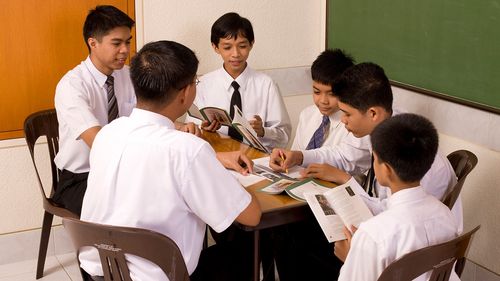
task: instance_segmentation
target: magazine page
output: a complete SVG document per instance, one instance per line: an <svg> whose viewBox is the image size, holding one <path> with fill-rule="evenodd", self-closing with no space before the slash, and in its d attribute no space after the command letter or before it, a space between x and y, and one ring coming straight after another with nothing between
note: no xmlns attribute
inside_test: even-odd
<svg viewBox="0 0 500 281"><path fill-rule="evenodd" d="M304 195L308 204L317 220L327 239L331 243L340 240L347 239L343 232L344 223L343 222L339 215L336 214L331 206L323 194L313 193L308 192L304 194Z"/></svg>
<svg viewBox="0 0 500 281"><path fill-rule="evenodd" d="M267 153L271 152L262 144L257 135L257 134L246 119L244 118L240 109L235 105L235 112L232 124L235 129L239 131L239 132L247 142L249 144L253 147Z"/></svg>
<svg viewBox="0 0 500 281"><path fill-rule="evenodd" d="M304 193L313 193L322 194L326 192L331 190L332 188L324 186L312 178L308 178L304 180L296 183L286 188L286 192L290 195L289 196L297 200L302 201L306 201Z"/></svg>
<svg viewBox="0 0 500 281"><path fill-rule="evenodd" d="M372 217L373 216L371 212L363 200L359 195L355 194L351 188L348 184L344 184L336 187L324 193L324 195L337 214L339 215L347 228L350 229L351 226L359 227L360 223Z"/></svg>
<svg viewBox="0 0 500 281"><path fill-rule="evenodd" d="M242 186L246 188L252 185L262 181L265 180L269 182L269 184L273 182L267 178L260 176L262 175L253 174L243 175L233 170L229 170L229 171L233 176Z"/></svg>
<svg viewBox="0 0 500 281"><path fill-rule="evenodd" d="M224 109L213 107L206 107L201 110L201 112L207 121L212 122L213 120L217 120L221 125L230 126L231 126L232 122L232 121L228 113Z"/></svg>
<svg viewBox="0 0 500 281"><path fill-rule="evenodd" d="M282 173L274 171L273 172L277 174L279 174L283 177L287 177L299 180L300 179L302 178L301 173L305 168L304 168L300 166L296 166L289 169L288 168L288 173ZM269 165L270 158L268 155L267 157L257 158L258 159L253 159L254 164L259 166L264 167L272 171L272 170Z"/></svg>
<svg viewBox="0 0 500 281"><path fill-rule="evenodd" d="M200 120L205 120L205 118L202 114L197 106L196 106L193 102L191 106L188 110L188 115L192 117L196 118Z"/></svg>

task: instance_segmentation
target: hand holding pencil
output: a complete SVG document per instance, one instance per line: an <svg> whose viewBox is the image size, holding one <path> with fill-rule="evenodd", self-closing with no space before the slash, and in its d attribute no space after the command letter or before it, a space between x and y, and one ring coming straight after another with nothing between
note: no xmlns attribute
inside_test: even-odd
<svg viewBox="0 0 500 281"><path fill-rule="evenodd" d="M279 148L275 148L272 152L270 156L270 160L269 167L276 171L288 173L288 169L298 165L302 164L302 153L299 151L289 151Z"/></svg>

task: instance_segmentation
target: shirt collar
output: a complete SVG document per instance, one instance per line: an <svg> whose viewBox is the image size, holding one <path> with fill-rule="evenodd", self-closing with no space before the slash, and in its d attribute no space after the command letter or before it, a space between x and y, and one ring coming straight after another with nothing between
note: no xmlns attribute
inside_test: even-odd
<svg viewBox="0 0 500 281"><path fill-rule="evenodd" d="M105 83L107 79L107 75L104 74L97 69L93 63L90 58L90 56L88 56L84 63L91 74L100 87L104 87Z"/></svg>
<svg viewBox="0 0 500 281"><path fill-rule="evenodd" d="M250 76L252 71L247 62L247 65L243 72L235 79L234 79L228 74L224 68L225 67L221 67L219 71L225 87L228 92L231 92L233 89L231 85L232 82L235 81L240 85L240 90L243 91L246 89L247 82Z"/></svg>
<svg viewBox="0 0 500 281"><path fill-rule="evenodd" d="M393 208L400 205L404 205L408 203L409 202L415 201L415 199L419 199L425 197L426 193L422 187L420 186L416 186L418 187L415 187L403 189L391 195L388 199L387 204L388 208Z"/></svg>
<svg viewBox="0 0 500 281"><path fill-rule="evenodd" d="M137 108L133 108L130 118L137 120L144 121L149 122L147 123L157 124L157 125L166 127L170 129L175 129L175 126L173 122L168 118L160 114L156 113L150 111Z"/></svg>

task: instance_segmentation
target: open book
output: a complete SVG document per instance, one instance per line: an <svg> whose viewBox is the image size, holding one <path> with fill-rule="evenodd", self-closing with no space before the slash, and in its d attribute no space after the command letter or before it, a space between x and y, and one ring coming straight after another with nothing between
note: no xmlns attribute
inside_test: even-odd
<svg viewBox="0 0 500 281"><path fill-rule="evenodd" d="M344 184L331 189L325 192L308 192L304 193L305 198L322 229L328 241L331 242L346 239L343 230L344 224L349 230L352 224L358 228L360 223L372 217L372 213L359 195L355 194L348 184Z"/></svg>
<svg viewBox="0 0 500 281"><path fill-rule="evenodd" d="M255 131L244 117L240 109L236 105L234 106L235 112L233 120L226 110L220 108L212 107L207 107L200 109L193 103L189 109L188 114L192 117L199 119L199 120L212 122L213 120L217 120L221 125L234 127L243 137L248 144L253 147L267 153L271 152L262 144L257 135Z"/></svg>

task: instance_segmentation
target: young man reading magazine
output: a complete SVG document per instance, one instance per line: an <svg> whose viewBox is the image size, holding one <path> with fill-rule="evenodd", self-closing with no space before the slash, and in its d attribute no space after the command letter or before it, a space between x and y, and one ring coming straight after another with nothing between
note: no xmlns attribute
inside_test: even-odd
<svg viewBox="0 0 500 281"><path fill-rule="evenodd" d="M345 229L347 240L335 242L335 253L341 260L345 261L338 280L372 281L377 279L385 268L401 256L419 249L451 240L458 235L456 222L450 210L432 195L427 194L420 184L421 180L433 164L438 148L438 137L437 132L432 123L423 117L413 114L402 114L385 120L375 128L371 135L374 160L373 164L375 175L380 184L387 186L392 194L388 200L386 210L362 223L352 236L349 230ZM427 273L414 280L427 280L431 276ZM453 269L450 280L459 280Z"/></svg>

